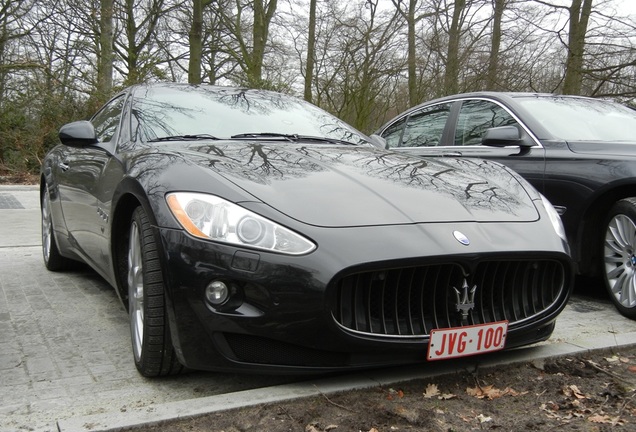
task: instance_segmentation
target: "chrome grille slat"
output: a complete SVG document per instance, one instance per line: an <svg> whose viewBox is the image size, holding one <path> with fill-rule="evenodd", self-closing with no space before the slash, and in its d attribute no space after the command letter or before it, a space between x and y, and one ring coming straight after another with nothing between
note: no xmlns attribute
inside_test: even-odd
<svg viewBox="0 0 636 432"><path fill-rule="evenodd" d="M457 312L457 299L453 287L462 289L466 271L463 267L456 263L400 268L391 268L355 273L344 277L336 282L337 292L336 301L332 313L337 322L344 327L356 332L367 334L403 337L416 337L428 335L432 329L507 320L512 323L529 319L551 307L564 294L566 278L564 266L559 262L550 260L494 260L479 263L467 277L469 288L476 285L475 307L470 311L466 320L462 320L461 313Z"/></svg>

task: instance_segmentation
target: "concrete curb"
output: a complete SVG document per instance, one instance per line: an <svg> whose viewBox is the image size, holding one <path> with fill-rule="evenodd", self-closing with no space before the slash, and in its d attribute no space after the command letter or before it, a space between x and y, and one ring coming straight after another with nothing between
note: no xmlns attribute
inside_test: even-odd
<svg viewBox="0 0 636 432"><path fill-rule="evenodd" d="M268 387L163 404L132 410L79 417L58 421L57 426L59 432L99 432L128 430L145 425L157 425L170 420L182 418L190 418L216 412L268 403L282 402L296 399L395 384L401 382L434 377L468 369L484 368L521 363L600 350L617 350L621 348L636 345L636 332L609 336L604 336L569 342L564 342L524 348L483 356L440 363L420 365L388 370L379 370L354 374L344 377L340 376L284 385Z"/></svg>

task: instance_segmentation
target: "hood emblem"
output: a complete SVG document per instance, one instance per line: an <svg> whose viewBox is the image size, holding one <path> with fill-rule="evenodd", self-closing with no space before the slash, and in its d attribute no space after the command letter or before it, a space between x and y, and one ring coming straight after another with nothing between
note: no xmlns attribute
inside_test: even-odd
<svg viewBox="0 0 636 432"><path fill-rule="evenodd" d="M453 235L457 241L466 246L470 244L470 241L466 235L465 235L461 232L456 230L456 231L453 232Z"/></svg>
<svg viewBox="0 0 636 432"><path fill-rule="evenodd" d="M475 284L471 289L469 286L466 279L464 279L463 284L461 291L453 286L456 296L456 311L461 313L462 317L462 320L466 320L468 318L468 314L475 306L475 295L477 287Z"/></svg>

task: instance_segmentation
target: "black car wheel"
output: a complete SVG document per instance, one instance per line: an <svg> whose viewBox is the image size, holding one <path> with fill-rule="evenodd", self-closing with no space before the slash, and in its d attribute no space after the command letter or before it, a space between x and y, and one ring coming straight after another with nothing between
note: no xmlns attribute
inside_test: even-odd
<svg viewBox="0 0 636 432"><path fill-rule="evenodd" d="M636 198L628 198L617 202L612 208L605 226L604 255L605 283L611 298L622 315L636 320Z"/></svg>
<svg viewBox="0 0 636 432"><path fill-rule="evenodd" d="M43 257L46 268L51 271L56 271L68 269L74 265L74 261L65 257L60 254L53 232L53 226L51 212L51 206L48 186L46 186L41 198L41 224L42 246Z"/></svg>
<svg viewBox="0 0 636 432"><path fill-rule="evenodd" d="M178 362L171 342L167 317L165 308L164 285L159 263L157 246L147 215L141 207L137 207L133 213L129 233L127 259L127 273L128 299L131 335L135 364L141 374L148 377L162 376L180 372L182 367Z"/></svg>

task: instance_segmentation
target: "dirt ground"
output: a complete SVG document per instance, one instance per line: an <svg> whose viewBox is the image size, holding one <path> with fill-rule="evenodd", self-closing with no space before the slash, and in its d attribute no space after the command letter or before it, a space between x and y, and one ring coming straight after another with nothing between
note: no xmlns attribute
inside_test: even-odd
<svg viewBox="0 0 636 432"><path fill-rule="evenodd" d="M380 387L219 412L198 417L181 419L135 430L185 432L244 432L248 431L271 432L341 432L346 431L367 432L420 431L442 432L491 430L496 431L636 431L636 345L619 350L599 351L581 355L537 361L501 368L466 371L424 380L412 381L390 387Z"/></svg>

